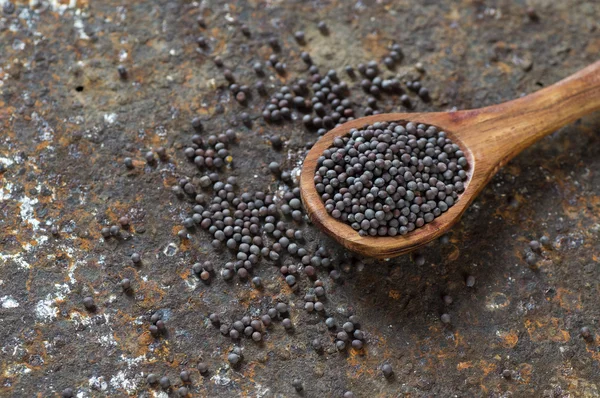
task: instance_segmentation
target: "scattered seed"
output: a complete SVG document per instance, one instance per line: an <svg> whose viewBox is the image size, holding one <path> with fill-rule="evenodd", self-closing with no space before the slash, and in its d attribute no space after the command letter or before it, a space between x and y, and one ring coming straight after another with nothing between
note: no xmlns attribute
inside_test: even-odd
<svg viewBox="0 0 600 398"><path fill-rule="evenodd" d="M387 378L390 378L393 374L393 370L391 365L389 364L384 364L382 367L382 371L383 375Z"/></svg>

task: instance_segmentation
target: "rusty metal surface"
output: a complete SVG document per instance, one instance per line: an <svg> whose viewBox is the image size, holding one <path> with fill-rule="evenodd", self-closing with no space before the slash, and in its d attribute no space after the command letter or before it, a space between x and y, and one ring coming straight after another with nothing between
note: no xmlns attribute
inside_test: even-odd
<svg viewBox="0 0 600 398"><path fill-rule="evenodd" d="M289 71L285 78L268 71L269 91L306 73L298 53L308 50L321 69L335 68L342 77L344 65L382 58L392 40L401 44L406 57L394 73L404 79L419 76L413 66L419 59L427 69L422 81L432 92L433 102L417 104L416 111L477 107L503 101L557 81L598 58L600 51L600 3L593 1L462 1L458 2L330 1L218 1L47 1L17 2L15 12L0 17L0 397L58 396L64 388L73 388L77 396L166 396L144 381L148 372L167 377L178 387L180 370L192 371L191 397L289 397L297 395L290 381L301 378L305 397L341 397L348 389L358 397L479 397L596 397L600 392L600 116L591 115L539 142L502 169L450 235L449 241L432 243L418 255L406 256L386 262L357 261L310 225L302 224L310 253L320 245L327 247L343 277L336 283L319 270L327 292L326 309L341 325L351 313L359 316L367 338L364 350L338 352L321 316L304 312L304 294L311 284L301 277L297 293L290 289L270 261L263 260L254 272L265 281L263 291L238 281L226 283L217 275L206 285L190 273L191 263L211 258L219 269L233 254L212 249L208 233L200 231L184 242L175 235L191 205L176 198L169 189L180 177L201 175L182 153L192 134L190 120L200 114L209 133L235 128L239 142L232 146L233 166L222 174L239 176L240 191L261 189L275 192L281 187L268 171L268 162L278 160L290 171L301 162L305 142L317 139L300 124L266 125L260 115L266 99L255 95L245 108L231 98L221 71L212 62L218 54L243 85L256 82L251 64L272 54L266 40L278 35ZM226 322L266 310L276 300L288 301L295 330L288 334L278 322L259 344L242 338L244 359L240 368L230 368L226 358L234 344L207 321L208 313L217 312ZM148 331L149 315L162 309L170 335L156 341ZM102 239L100 228L115 224L120 216L129 215L132 227L118 239ZM161 145L167 148L169 161L147 167L142 154ZM534 266L526 262L529 240L549 237ZM274 151L266 137L277 133L286 138L283 150ZM301 49L292 38L294 30L304 29L309 43ZM117 283L127 276L135 287L132 295L123 294ZM82 305L83 297L92 295L99 309L89 314ZM209 50L199 51L194 39L201 34L210 38ZM379 106L384 110L398 110L398 98L388 97ZM254 118L251 129L236 121L244 110ZM323 37L315 27L319 20L327 20L331 34ZM393 365L394 377L386 380L379 369L385 362ZM325 343L325 352L319 355L310 346L316 336ZM143 266L135 267L128 258L134 251L142 254ZM209 376L201 376L195 368L200 360L209 364ZM136 167L131 172L122 165L124 156L133 157ZM118 79L118 64L128 67L128 80ZM540 19L532 22L524 12L532 5ZM578 331L588 325L593 338L586 342ZM238 29L245 22L253 33L248 39ZM208 28L200 29L195 19L202 12ZM453 318L449 327L439 321L445 311ZM359 104L366 97L356 87L353 100ZM468 274L476 277L474 288L464 286ZM455 300L447 307L441 299L446 293ZM51 225L60 228L58 237L50 233Z"/></svg>

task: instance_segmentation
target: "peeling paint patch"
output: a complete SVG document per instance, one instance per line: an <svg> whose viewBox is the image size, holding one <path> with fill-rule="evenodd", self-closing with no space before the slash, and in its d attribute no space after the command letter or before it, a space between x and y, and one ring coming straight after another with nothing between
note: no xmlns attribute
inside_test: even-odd
<svg viewBox="0 0 600 398"><path fill-rule="evenodd" d="M115 346L118 344L117 343L113 335L114 334L106 334L108 335L101 336L98 338L99 342L102 347L108 347Z"/></svg>
<svg viewBox="0 0 600 398"><path fill-rule="evenodd" d="M19 200L20 204L20 215L23 221L28 222L32 227L34 231L39 229L40 221L34 218L34 211L33 206L39 202L37 198L32 199L26 196L24 196Z"/></svg>
<svg viewBox="0 0 600 398"><path fill-rule="evenodd" d="M100 377L93 376L88 380L88 384L91 389L96 390L103 391L107 389L108 385L103 376L98 376Z"/></svg>
<svg viewBox="0 0 600 398"><path fill-rule="evenodd" d="M116 375L111 378L110 383L111 387L118 389L124 389L130 394L134 392L136 388L136 382L133 380L127 378L125 372L119 371Z"/></svg>
<svg viewBox="0 0 600 398"><path fill-rule="evenodd" d="M223 386L227 385L231 383L231 379L225 376L222 376L217 373L212 377L211 378L211 382L212 380L215 384Z"/></svg>
<svg viewBox="0 0 600 398"><path fill-rule="evenodd" d="M8 309L15 308L19 307L19 303L11 296L7 296L0 297L0 303L2 307L3 308Z"/></svg>
<svg viewBox="0 0 600 398"><path fill-rule="evenodd" d="M172 242L168 244L163 251L164 255L171 257L175 255L178 251L178 247Z"/></svg>
<svg viewBox="0 0 600 398"><path fill-rule="evenodd" d="M104 114L104 119L105 123L109 124L113 124L116 122L117 118L117 114L116 113L113 113L109 114Z"/></svg>
<svg viewBox="0 0 600 398"><path fill-rule="evenodd" d="M124 355L121 355L121 359L128 364L128 368L131 368L138 365L147 359L145 353L144 355L133 358L129 358Z"/></svg>
<svg viewBox="0 0 600 398"><path fill-rule="evenodd" d="M16 263L19 268L23 269L27 269L31 268L31 265L26 261L21 257L23 257L23 253L19 253L12 255L7 255L0 253L0 264L4 264L8 263L8 260L12 260Z"/></svg>
<svg viewBox="0 0 600 398"><path fill-rule="evenodd" d="M37 318L45 321L49 321L55 319L58 314L58 309L53 305L55 304L53 300L41 300L36 304L35 311Z"/></svg>
<svg viewBox="0 0 600 398"><path fill-rule="evenodd" d="M45 322L51 321L57 317L58 313L58 309L55 305L57 300L63 300L69 292L70 294L70 287L66 284L55 284L56 290L54 294L50 294L45 297L47 299L39 300L35 307L35 311L37 318Z"/></svg>

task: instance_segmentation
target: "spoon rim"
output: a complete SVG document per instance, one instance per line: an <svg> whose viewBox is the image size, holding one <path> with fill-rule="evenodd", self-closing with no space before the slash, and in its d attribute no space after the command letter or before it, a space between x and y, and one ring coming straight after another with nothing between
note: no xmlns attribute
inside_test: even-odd
<svg viewBox="0 0 600 398"><path fill-rule="evenodd" d="M447 114L442 112L434 113L394 113L373 115L352 120L336 127L321 137L310 150L304 159L300 179L301 196L310 220L347 249L369 257L378 258L389 258L409 252L433 240L442 235L456 223L474 198L477 190L473 183L473 178L477 163L474 154L461 138L459 134L443 126L443 116ZM331 216L326 210L320 195L316 191L314 180L318 159L326 149L331 148L334 138L346 136L352 128L360 128L377 122L398 122L405 123L410 122L435 126L439 131L443 131L463 152L468 161L467 178L464 182L466 188L458 197L453 205L446 211L429 223L404 235L390 236L362 236L348 224Z"/></svg>

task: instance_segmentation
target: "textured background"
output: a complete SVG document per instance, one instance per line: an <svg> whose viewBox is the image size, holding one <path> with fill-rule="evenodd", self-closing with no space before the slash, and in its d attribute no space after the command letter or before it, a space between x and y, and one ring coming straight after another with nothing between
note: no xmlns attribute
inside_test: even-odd
<svg viewBox="0 0 600 398"><path fill-rule="evenodd" d="M381 58L393 41L401 44L406 58L392 74L404 79L417 77L414 62L423 61L426 71L421 81L433 94L430 104L418 103L415 110L467 109L504 101L548 85L597 60L600 53L600 3L596 1L232 1L17 1L14 14L0 14L0 395L10 397L55 396L69 386L80 396L166 396L144 382L149 372L168 376L175 385L183 368L192 371L191 396L295 397L291 379L302 379L306 397L340 397L348 389L358 397L432 396L447 397L595 397L600 395L600 163L600 114L591 115L542 140L509 163L492 181L445 242L433 242L418 254L383 262L354 259L310 225L302 224L310 253L320 244L328 248L343 277L336 283L320 270L327 292L326 308L341 324L350 313L358 315L368 340L364 350L338 353L321 316L302 310L308 281L301 277L299 293L292 292L268 260L255 270L266 286L259 292L248 283L226 283L217 275L208 286L189 273L192 262L211 259L218 269L233 255L212 250L208 234L201 231L182 243L176 235L191 206L169 192L180 177L199 175L182 153L191 135L190 118L201 115L207 132L218 133L234 127L240 140L231 147L235 165L222 174L239 176L240 190L282 190L267 169L268 162L279 161L289 171L301 164L305 143L317 138L298 123L269 126L259 117L266 99L255 96L245 109L231 97L222 74L212 60L218 54L244 85L257 81L250 65L272 54L266 40L277 35L289 70L285 79L268 71L269 92L306 72L298 53L308 51L322 71L333 68L352 85L342 67ZM287 334L279 323L269 330L262 345L243 339L244 361L239 369L230 369L226 358L234 344L211 325L206 316L213 311L228 321L265 310L276 300L288 300L296 331ZM104 241L99 231L125 214L133 221L124 239ZM169 338L154 340L148 332L148 317L160 308L168 317ZM164 145L171 160L146 167L143 152ZM529 240L550 238L534 265L526 264ZM93 295L99 311L89 315L80 302L84 296ZM266 137L276 134L285 138L284 149L274 151ZM134 295L124 295L117 284L125 276L132 280ZM210 38L210 50L200 52L194 40L201 34ZM396 97L380 101L381 110L400 110ZM318 355L309 344L317 336L325 342L325 354ZM386 381L379 369L384 362L393 365L395 377ZM299 29L305 30L308 44L300 48L292 36ZM134 250L142 254L144 266L134 268L128 258ZM244 110L255 119L251 129L236 121ZM328 21L330 36L322 36L315 27L320 20ZM590 327L594 341L587 342L578 335L582 326ZM211 366L205 378L194 368L201 359ZM353 99L359 115L364 95L357 86ZM136 169L129 172L121 162L126 155L135 159ZM121 81L116 71L119 64L127 66L130 78ZM438 319L446 311L453 323L445 327ZM208 28L200 30L195 19L203 14ZM248 24L252 37L241 35L240 23ZM536 9L538 22L525 15L528 7ZM476 277L474 288L464 286L468 274ZM445 307L441 297L449 293L455 301ZM49 234L52 224L61 230L58 238ZM513 373L509 381L501 376L506 368Z"/></svg>

